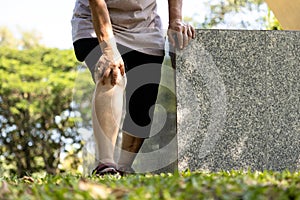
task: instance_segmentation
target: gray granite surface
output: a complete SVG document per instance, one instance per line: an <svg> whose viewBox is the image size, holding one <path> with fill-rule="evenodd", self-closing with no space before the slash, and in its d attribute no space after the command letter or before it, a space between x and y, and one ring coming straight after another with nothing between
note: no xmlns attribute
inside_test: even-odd
<svg viewBox="0 0 300 200"><path fill-rule="evenodd" d="M188 168L192 170L207 170L211 171L237 169L243 169L262 170L266 169L279 170L300 170L300 83L300 32L284 31L197 30L197 37L186 50L177 52L176 63L177 121L178 156L179 170L184 170Z"/></svg>

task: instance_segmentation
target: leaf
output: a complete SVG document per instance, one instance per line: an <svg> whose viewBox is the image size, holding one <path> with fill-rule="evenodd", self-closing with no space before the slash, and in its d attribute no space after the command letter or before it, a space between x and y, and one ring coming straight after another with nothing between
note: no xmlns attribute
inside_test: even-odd
<svg viewBox="0 0 300 200"><path fill-rule="evenodd" d="M117 199L120 199L124 197L128 192L126 189L120 188L113 189L106 186L102 184L99 184L86 181L88 180L82 179L79 182L79 189L83 191L88 191L92 198L96 199L100 198L101 199L106 199L112 195Z"/></svg>
<svg viewBox="0 0 300 200"><path fill-rule="evenodd" d="M5 194L10 193L10 190L6 181L2 181L2 185L0 189L0 197L2 200L2 196Z"/></svg>
<svg viewBox="0 0 300 200"><path fill-rule="evenodd" d="M96 198L106 199L108 198L112 191L111 189L103 185L98 184L94 183L88 182L85 180L80 180L79 183L79 189L81 190L90 192L90 194L93 198L98 199Z"/></svg>

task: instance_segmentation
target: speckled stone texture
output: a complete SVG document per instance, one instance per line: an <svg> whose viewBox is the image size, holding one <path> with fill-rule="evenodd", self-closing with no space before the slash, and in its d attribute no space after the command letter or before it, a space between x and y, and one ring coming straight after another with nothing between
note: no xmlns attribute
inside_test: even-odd
<svg viewBox="0 0 300 200"><path fill-rule="evenodd" d="M176 63L177 121L178 155L179 171L188 168L192 170L207 170L212 171L238 169L265 170L263 169L280 170L288 169L293 171L300 169L300 43L300 32L286 31L257 31L235 30L197 30L197 38L184 50L177 53Z"/></svg>

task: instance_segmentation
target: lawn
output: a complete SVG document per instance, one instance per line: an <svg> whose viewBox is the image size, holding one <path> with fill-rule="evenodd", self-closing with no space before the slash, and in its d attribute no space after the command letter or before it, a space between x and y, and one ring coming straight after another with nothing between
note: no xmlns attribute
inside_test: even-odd
<svg viewBox="0 0 300 200"><path fill-rule="evenodd" d="M119 178L109 176L101 177L83 177L79 175L63 174L54 176L48 175L41 177L22 177L24 178L4 177L0 178L0 199L57 199L70 199L74 200L81 199L134 199L138 200L147 199L227 199L233 200L236 199L251 199L255 200L264 199L300 199L300 172L296 172L292 173L287 171L281 172L273 172L269 171L259 172L226 171L214 173L202 172L188 172L181 173L153 175L149 174L143 175L135 175Z"/></svg>

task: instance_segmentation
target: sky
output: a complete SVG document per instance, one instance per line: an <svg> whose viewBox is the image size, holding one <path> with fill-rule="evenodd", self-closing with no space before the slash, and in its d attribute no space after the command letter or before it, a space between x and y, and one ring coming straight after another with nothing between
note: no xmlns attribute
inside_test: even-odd
<svg viewBox="0 0 300 200"><path fill-rule="evenodd" d="M34 30L40 34L42 38L42 43L49 47L55 47L63 49L72 48L71 29L71 24L70 22L75 1L76 0L53 0L49 1L41 0L16 0L12 1L6 0L0 0L0 26L6 26L16 34L20 32L19 30L29 31ZM196 13L198 14L198 20L204 20L205 13L209 12L201 0L183 0L183 16L191 16ZM167 0L157 0L158 6L158 12L162 19L164 28L168 27L167 26L168 17Z"/></svg>

